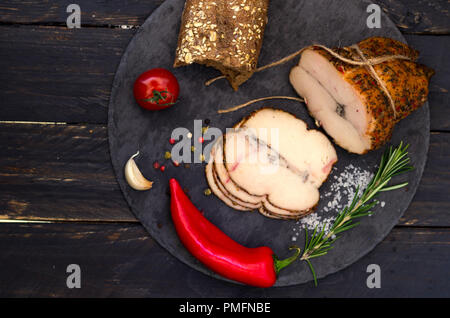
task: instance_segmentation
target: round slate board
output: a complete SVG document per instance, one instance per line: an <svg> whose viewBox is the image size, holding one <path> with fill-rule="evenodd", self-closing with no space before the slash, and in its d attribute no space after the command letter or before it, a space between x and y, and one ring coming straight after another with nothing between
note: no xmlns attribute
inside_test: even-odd
<svg viewBox="0 0 450 318"><path fill-rule="evenodd" d="M172 148L168 141L174 128L184 127L193 132L194 120L210 120L210 126L219 128L224 131L250 112L263 106L283 109L306 121L309 127L315 127L303 104L277 100L260 103L233 113L220 115L216 113L220 107L236 105L255 98L273 95L297 96L288 81L289 70L299 59L256 74L239 88L238 92L233 91L226 80L218 81L209 87L204 86L205 81L218 75L218 71L199 65L194 65L173 69L174 57L184 0L167 0L152 14L137 32L123 56L116 73L109 105L109 137L111 158L119 185L132 211L155 240L180 260L203 273L219 278L190 255L178 239L170 217L170 198L168 190L168 180L172 177L177 178L197 207L204 211L205 216L235 240L249 247L264 245L270 246L280 258L288 256L295 228L300 227L295 221L275 220L267 218L256 212L239 212L228 207L213 195L205 197L204 190L208 187L204 174L204 164L191 164L189 168L175 167L168 161L165 173L156 170L151 166L154 161L164 162L164 153ZM320 43L330 47L350 45L368 37L378 35L405 41L393 23L382 13L381 29L369 29L366 25L368 2L353 0L338 1L326 0L305 1L297 0L272 0L259 65L266 65L312 43ZM409 184L407 188L381 194L379 200L387 202L383 209L379 204L374 210L375 215L361 219L360 225L342 235L328 255L315 259L313 263L319 278L335 272L353 263L367 253L389 233L410 203L418 186L425 164L429 140L429 108L427 104L397 125L390 144L397 146L401 140L410 144L410 156L415 169L405 176L397 177L396 182L408 180ZM132 91L134 81L141 72L154 67L163 67L172 71L181 84L180 100L174 107L158 112L143 111L134 101ZM333 174L338 174L351 163L356 167L374 172L384 148L362 156L351 155L336 145L339 161ZM136 160L143 174L155 182L151 191L140 192L132 190L125 181L123 168L126 162L138 149L140 153ZM305 262L297 262L280 273L276 286L285 286L303 283L313 279ZM324 212L324 204L321 200L317 212L325 217L338 211ZM329 192L333 176L321 187L321 193ZM303 247L303 235L299 235L296 244Z"/></svg>

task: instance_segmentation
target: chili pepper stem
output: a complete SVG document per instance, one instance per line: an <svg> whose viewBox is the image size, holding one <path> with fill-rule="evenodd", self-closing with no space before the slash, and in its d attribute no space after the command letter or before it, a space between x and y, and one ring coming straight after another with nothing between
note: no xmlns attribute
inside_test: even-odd
<svg viewBox="0 0 450 318"><path fill-rule="evenodd" d="M295 249L296 251L296 253L288 258L281 260L280 261L276 255L273 256L274 262L274 266L276 274L278 275L279 272L284 268L288 266L296 260L300 254L301 250L299 247L296 246L290 247L290 250Z"/></svg>

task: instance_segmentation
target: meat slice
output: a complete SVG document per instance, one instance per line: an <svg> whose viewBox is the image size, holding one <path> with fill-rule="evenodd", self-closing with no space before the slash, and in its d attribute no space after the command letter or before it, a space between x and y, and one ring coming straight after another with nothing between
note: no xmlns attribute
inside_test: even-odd
<svg viewBox="0 0 450 318"><path fill-rule="evenodd" d="M221 200L226 204L232 208L238 210L244 211L248 211L252 209L248 208L241 205L237 202L229 198L228 193L224 192L222 188L218 187L217 180L214 175L212 162L210 162L206 165L205 170L205 172L207 180L212 192Z"/></svg>
<svg viewBox="0 0 450 318"><path fill-rule="evenodd" d="M297 219L300 215L299 211L293 211L279 208L270 203L265 197L264 195L257 195L251 194L244 189L238 186L232 179L229 174L223 161L222 142L217 142L211 153L211 161L208 165L212 164L212 175L215 177L214 184L209 180L211 188L216 187L220 189L221 193L219 197L224 193L227 198L224 202L231 207L234 207L228 203L231 201L239 206L238 210L251 210L258 209L263 214L273 218L292 219ZM303 213L308 211L302 211Z"/></svg>
<svg viewBox="0 0 450 318"><path fill-rule="evenodd" d="M389 140L392 134L395 124L421 106L427 100L429 79L435 72L424 65L416 63L418 52L398 41L392 39L377 37L373 37L360 42L357 45L364 58L368 59L390 55L402 55L411 60L399 59L391 60L373 66L374 70L386 87L394 103L395 111L388 97L366 66L351 65L338 59L322 48L314 47L303 51L299 63L291 70L290 81L297 93L303 97L310 113L338 145L352 153L363 154L370 150L376 149ZM333 49L336 53L345 58L353 60L360 60L361 56L356 47L346 47L338 49Z"/></svg>
<svg viewBox="0 0 450 318"><path fill-rule="evenodd" d="M243 206L254 209L260 207L262 198L263 197L250 194L244 189L238 187L233 181L230 177L228 172L225 166L223 158L223 144L221 139L216 144L212 151L213 171L217 178L217 182L231 198L233 198Z"/></svg>
<svg viewBox="0 0 450 318"><path fill-rule="evenodd" d="M253 195L265 198L274 205L286 210L297 211L304 211L315 205L318 200L318 194L314 192L315 188L305 183L303 177L272 159L278 157L266 151L260 149L259 144L248 135L246 130L241 130L235 133L227 133L224 146L224 152L225 166L231 179L236 184L241 188ZM302 191L305 195L301 195Z"/></svg>
<svg viewBox="0 0 450 318"><path fill-rule="evenodd" d="M224 135L222 140L215 145L211 153L211 162L207 165L208 182L214 186L220 191L218 197L225 195L224 202L231 206L236 203L240 210L257 208L263 215L274 218L289 219L297 219L311 212L319 200L319 193L318 189L325 180L330 172L333 164L337 161L336 153L331 143L322 133L312 130L308 130L306 124L292 115L283 111L268 108L264 108L252 114L243 120L231 131ZM214 174L217 178L213 179Z"/></svg>
<svg viewBox="0 0 450 318"><path fill-rule="evenodd" d="M298 119L293 115L285 111L268 108L264 108L249 116L239 127L252 129L259 141L270 146L271 149L280 154L281 158L284 160L283 164L287 165L290 169L301 175L311 183L318 187L325 181L330 172L332 167L337 160L337 156L333 146L325 135L316 130L308 130L306 123Z"/></svg>

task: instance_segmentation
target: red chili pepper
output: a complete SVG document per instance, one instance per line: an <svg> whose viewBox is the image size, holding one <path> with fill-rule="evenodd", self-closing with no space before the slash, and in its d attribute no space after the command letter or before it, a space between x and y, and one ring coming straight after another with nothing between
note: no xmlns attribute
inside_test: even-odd
<svg viewBox="0 0 450 318"><path fill-rule="evenodd" d="M177 180L172 178L170 181L171 199L171 213L176 231L181 241L190 253L206 266L223 277L249 285L260 287L271 287L276 281L277 275L281 269L295 261L300 253L300 249L296 248L297 250L296 254L284 260L279 260L275 255L273 251L268 247L247 248L233 240L205 218L189 199L183 191Z"/></svg>

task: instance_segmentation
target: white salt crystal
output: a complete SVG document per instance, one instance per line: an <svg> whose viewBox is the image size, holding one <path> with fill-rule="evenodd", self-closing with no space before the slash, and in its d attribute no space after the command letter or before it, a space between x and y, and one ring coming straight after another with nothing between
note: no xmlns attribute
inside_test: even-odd
<svg viewBox="0 0 450 318"><path fill-rule="evenodd" d="M312 213L296 222L296 225L299 226L299 230L306 229L310 232L314 230L316 227L320 230L325 229L325 233L328 233L337 215L342 209L344 207L350 205L355 195L356 189L359 185L358 195L361 195L374 175L369 171L364 170L349 163L338 175L333 176L329 191L322 195L324 205L321 211ZM326 215L319 215L320 212L327 212ZM382 208L385 204L383 201L381 204ZM293 237L294 242L298 237ZM337 170L337 168L333 166L333 170Z"/></svg>

